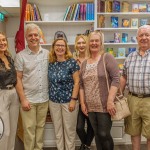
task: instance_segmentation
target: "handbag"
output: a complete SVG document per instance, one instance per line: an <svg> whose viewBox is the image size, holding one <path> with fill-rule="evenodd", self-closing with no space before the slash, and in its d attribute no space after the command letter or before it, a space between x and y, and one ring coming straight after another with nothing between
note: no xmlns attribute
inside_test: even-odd
<svg viewBox="0 0 150 150"><path fill-rule="evenodd" d="M130 115L131 115L131 113L129 109L127 98L123 96L121 88L119 88L120 92L120 95L116 95L114 103L116 111L115 115L111 116L111 120L114 121L118 121L125 118L126 117ZM104 68L106 79L108 91L109 91L108 75L106 70L105 57L106 54L104 54L103 61Z"/></svg>

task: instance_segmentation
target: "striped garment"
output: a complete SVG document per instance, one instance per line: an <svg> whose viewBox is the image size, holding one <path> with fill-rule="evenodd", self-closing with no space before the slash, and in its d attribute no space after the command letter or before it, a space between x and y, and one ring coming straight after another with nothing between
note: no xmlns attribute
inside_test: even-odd
<svg viewBox="0 0 150 150"><path fill-rule="evenodd" d="M126 59L124 63L123 74L123 76L127 77L127 85L130 92L137 94L150 94L150 50L148 50L144 53L146 54L142 57L139 53L140 52L136 51L130 54Z"/></svg>

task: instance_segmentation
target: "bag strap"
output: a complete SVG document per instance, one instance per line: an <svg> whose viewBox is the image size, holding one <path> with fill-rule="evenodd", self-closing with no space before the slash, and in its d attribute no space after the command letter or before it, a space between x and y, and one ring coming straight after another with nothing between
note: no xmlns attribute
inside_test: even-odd
<svg viewBox="0 0 150 150"><path fill-rule="evenodd" d="M108 79L108 75L106 70L106 66L105 59L106 53L104 53L103 59L103 63L105 74L107 85L108 93L110 88L109 87ZM119 85L119 89L121 96L123 95L122 91L120 86ZM116 95L116 97L117 97L117 96Z"/></svg>
<svg viewBox="0 0 150 150"><path fill-rule="evenodd" d="M107 85L108 92L109 92L109 88L108 77L106 70L106 66L105 59L106 53L104 53L103 58L103 63L105 74Z"/></svg>

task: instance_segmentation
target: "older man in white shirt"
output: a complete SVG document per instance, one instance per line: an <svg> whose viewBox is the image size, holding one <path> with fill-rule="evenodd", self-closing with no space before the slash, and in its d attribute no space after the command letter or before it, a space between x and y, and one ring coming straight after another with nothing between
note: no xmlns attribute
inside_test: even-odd
<svg viewBox="0 0 150 150"><path fill-rule="evenodd" d="M20 98L21 104L21 110L20 108L23 125L24 133L24 146L25 150L41 150L43 147L43 136L44 128L48 106L48 102L49 98L48 93L48 57L49 51L45 49L44 49L39 45L40 41L40 35L41 31L39 27L37 25L33 24L27 24L25 30L25 37L28 45L27 48L22 51L16 55L15 61L15 65L17 72L17 81L18 83L16 88Z"/></svg>

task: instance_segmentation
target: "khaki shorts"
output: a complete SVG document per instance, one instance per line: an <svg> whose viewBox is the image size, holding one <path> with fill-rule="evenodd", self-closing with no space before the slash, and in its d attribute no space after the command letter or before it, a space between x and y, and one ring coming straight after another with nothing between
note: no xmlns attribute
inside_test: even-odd
<svg viewBox="0 0 150 150"><path fill-rule="evenodd" d="M141 134L148 139L150 139L150 97L144 98L140 98L133 96L129 94L128 97L128 102L130 110L132 115L126 118L125 119L125 132L130 135L134 136L141 135Z"/></svg>

